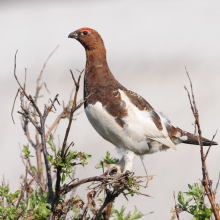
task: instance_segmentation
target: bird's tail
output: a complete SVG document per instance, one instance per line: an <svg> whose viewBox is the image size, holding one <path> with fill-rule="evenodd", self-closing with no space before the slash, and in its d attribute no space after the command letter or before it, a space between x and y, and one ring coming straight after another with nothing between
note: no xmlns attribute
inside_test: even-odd
<svg viewBox="0 0 220 220"><path fill-rule="evenodd" d="M188 132L186 133L187 139L187 140L182 141L182 143L195 145L199 145L198 136L195 135ZM207 139L202 137L202 140L203 146L209 146L212 142L212 145L218 145L218 143L213 141L213 142Z"/></svg>

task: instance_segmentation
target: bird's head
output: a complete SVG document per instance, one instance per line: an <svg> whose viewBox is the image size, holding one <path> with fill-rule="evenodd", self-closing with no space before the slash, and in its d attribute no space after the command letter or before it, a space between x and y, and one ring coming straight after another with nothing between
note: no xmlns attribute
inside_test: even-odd
<svg viewBox="0 0 220 220"><path fill-rule="evenodd" d="M68 38L73 38L77 40L83 45L85 49L91 51L95 49L97 49L101 47L104 47L104 44L102 39L98 32L90 28L81 28L69 34Z"/></svg>

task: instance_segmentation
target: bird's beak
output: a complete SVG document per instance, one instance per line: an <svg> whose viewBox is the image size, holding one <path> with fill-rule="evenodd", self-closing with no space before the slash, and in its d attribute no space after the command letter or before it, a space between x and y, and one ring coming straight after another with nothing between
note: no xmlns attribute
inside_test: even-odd
<svg viewBox="0 0 220 220"><path fill-rule="evenodd" d="M77 31L75 31L71 33L68 35L68 38L71 38L78 39L78 35Z"/></svg>

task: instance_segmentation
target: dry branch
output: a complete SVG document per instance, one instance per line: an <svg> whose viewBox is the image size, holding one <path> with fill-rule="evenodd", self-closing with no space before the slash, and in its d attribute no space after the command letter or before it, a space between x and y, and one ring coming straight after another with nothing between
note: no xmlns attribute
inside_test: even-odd
<svg viewBox="0 0 220 220"><path fill-rule="evenodd" d="M25 90L25 88L26 82L22 88L22 86L17 77L16 72L16 60L17 50L15 54L14 65L14 76L21 90L21 108L23 112L19 112L26 120L28 119L33 124L40 135L41 137L41 144L43 152L46 169L47 177L47 181L49 197L48 200L50 204L52 204L53 196L52 182L50 166L47 157L48 154L46 149L45 130L45 122L48 115L52 108L52 106L57 99L57 95L54 99L54 102L47 108L45 105L44 113L42 114L37 105L35 101L37 101L37 97L35 96L35 100L32 98L32 96L27 94ZM40 126L38 126L38 121L36 120L31 117L29 108L24 108L23 96L25 96L30 103L33 109L34 109L34 114L36 118L36 114L37 112L40 122ZM38 79L40 79L41 76L43 72L44 66L43 68ZM25 82L26 80L26 74L25 76Z"/></svg>
<svg viewBox="0 0 220 220"><path fill-rule="evenodd" d="M220 217L217 205L215 201L215 196L212 190L212 182L209 177L206 163L206 159L209 152L210 148L212 145L212 143L211 143L208 150L205 155L204 152L202 138L202 133L199 119L199 115L198 110L196 106L195 96L194 96L192 83L188 72L186 68L186 73L188 77L190 83L191 91L191 97L188 90L185 86L186 91L187 91L191 107L195 120L195 124L196 124L199 136L198 139L200 146L200 151L202 167L202 183L204 187L206 194L208 197L210 203L213 210L214 215L216 220L220 220ZM216 133L215 134L213 137L212 142L213 142L214 137L215 137ZM191 99L192 96L192 101Z"/></svg>
<svg viewBox="0 0 220 220"><path fill-rule="evenodd" d="M80 85L80 82L81 76L84 70L81 72L80 73L77 83L76 81L73 74L71 70L70 70L72 77L74 81L75 85L76 88L72 105L70 112L69 122L67 127L64 139L62 146L61 153L61 157L63 161L65 160L65 156L67 141L69 134L72 123L73 116L74 112L78 109L77 106L77 98ZM58 203L60 195L60 189L61 175L61 171L62 167L60 166L58 166L57 169L57 176L55 188L55 194L52 205L52 208L56 207L57 202Z"/></svg>

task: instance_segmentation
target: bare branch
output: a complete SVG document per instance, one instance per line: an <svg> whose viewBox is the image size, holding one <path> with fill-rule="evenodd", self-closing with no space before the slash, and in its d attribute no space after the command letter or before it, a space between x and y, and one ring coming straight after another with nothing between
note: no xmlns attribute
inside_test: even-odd
<svg viewBox="0 0 220 220"><path fill-rule="evenodd" d="M214 191L214 195L218 194L217 193L217 190L219 185L220 177L220 171L219 173L219 177L217 182L216 187Z"/></svg>
<svg viewBox="0 0 220 220"><path fill-rule="evenodd" d="M24 89L21 85L17 77L16 72L16 57L18 50L17 50L15 54L14 61L14 76L19 86L28 100L29 100L29 98Z"/></svg>
<svg viewBox="0 0 220 220"><path fill-rule="evenodd" d="M39 85L39 80L40 82L43 73L48 61L51 57L56 51L59 47L59 46L58 44L54 50L53 50L44 63L44 64L41 71L37 80L37 84Z"/></svg>
<svg viewBox="0 0 220 220"><path fill-rule="evenodd" d="M45 136L46 141L48 139L50 134L59 122L61 119L67 116L66 112L63 112L59 115L58 116L53 123L49 128Z"/></svg>
<svg viewBox="0 0 220 220"><path fill-rule="evenodd" d="M16 207L17 209L19 205L24 193L26 189L24 186L21 192L20 196L17 203ZM30 186L34 180L34 178L32 178L27 185L28 186Z"/></svg>
<svg viewBox="0 0 220 220"><path fill-rule="evenodd" d="M190 94L186 86L184 86L184 88L187 92L190 103L191 109L194 115L195 111L195 110L193 106ZM196 127L196 124L195 125ZM196 129L195 128L195 130L196 130Z"/></svg>
<svg viewBox="0 0 220 220"><path fill-rule="evenodd" d="M15 125L14 117L13 119L13 113L15 104L18 94L20 90L19 88L17 92L14 100L12 109L11 114L12 120Z"/></svg>
<svg viewBox="0 0 220 220"><path fill-rule="evenodd" d="M193 92L193 88L191 80L188 73L187 69L186 68L186 73L190 82L191 91L192 101L191 103L191 99L188 90L186 89L188 94L191 106L192 111L195 119L195 123L197 127L199 136L198 140L200 145L200 151L202 167L202 177L203 175L202 181L205 191L213 210L214 215L216 220L220 220L220 216L219 213L218 208L215 201L215 196L211 188L212 182L209 177L209 176L206 163L206 158L211 147L212 143L211 143L209 148L205 156L204 155L203 143L202 138L202 133L200 125L198 110L196 106L195 97Z"/></svg>
<svg viewBox="0 0 220 220"><path fill-rule="evenodd" d="M25 115L31 122L35 127L40 134L41 138L41 143L43 151L46 169L48 182L48 190L49 194L48 199L49 203L52 204L53 194L52 184L51 171L49 163L47 159L47 155L48 155L46 148L45 131L45 121L47 116L49 112L44 113L44 115L43 116L37 105L33 99L31 95L27 95L26 91L25 90L21 85L16 75L16 58L17 50L16 52L14 62L14 76L22 91L22 95L23 95L28 99L35 110L38 114L40 119L40 127L37 127L36 122L37 121L33 121L33 119L29 116L29 112L23 107L23 103L21 106L24 108L22 110L26 113L18 112L24 116ZM40 76L40 78L42 74L41 72ZM37 98L36 99L37 101Z"/></svg>
<svg viewBox="0 0 220 220"><path fill-rule="evenodd" d="M216 132L213 136L209 147L207 151L205 156L204 157L205 161L207 157L211 147L213 143L213 141L218 131L217 129Z"/></svg>
<svg viewBox="0 0 220 220"><path fill-rule="evenodd" d="M193 90L193 88L191 80L188 72L186 67L185 66L186 73L190 82L191 92L193 104L193 106L196 113L197 109L194 95Z"/></svg>

